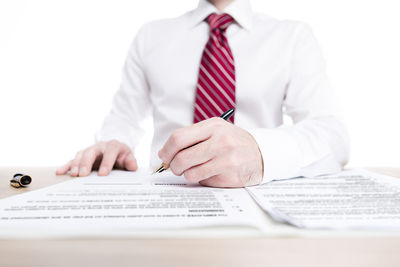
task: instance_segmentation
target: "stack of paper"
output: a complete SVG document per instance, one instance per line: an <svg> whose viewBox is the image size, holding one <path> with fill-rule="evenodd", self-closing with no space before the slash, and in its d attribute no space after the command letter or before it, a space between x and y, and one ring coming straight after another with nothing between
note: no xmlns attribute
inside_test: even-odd
<svg viewBox="0 0 400 267"><path fill-rule="evenodd" d="M39 190L0 200L0 236L8 236L12 233L38 233L72 235L96 235L100 233L124 234L132 231L162 229L176 229L211 226L250 226L265 231L269 225L264 214L259 207L260 205L273 219L303 228L318 229L363 229L400 230L400 179L375 174L360 170L343 172L337 175L309 178L300 178L274 182L244 189L221 189L204 187L186 182L184 178L167 174L152 176L146 174L115 171L107 177L99 177L95 175L85 178L79 178Z"/></svg>
<svg viewBox="0 0 400 267"><path fill-rule="evenodd" d="M277 220L286 222L302 228L315 229L338 229L342 230L351 229L400 230L400 179L376 174L362 170L343 172L337 175L325 176L310 178L301 178L289 180L279 181L256 187L248 188L249 191L264 210Z"/></svg>
<svg viewBox="0 0 400 267"><path fill-rule="evenodd" d="M115 171L107 177L95 177L79 178L39 190L11 197L0 201L0 234L6 235L15 231L31 233L35 232L58 235L68 233L72 235L93 235L103 232L122 233L136 230L155 229L177 229L210 226L246 225L261 228L265 221L265 217L248 194L244 189L234 189L230 190L204 187L186 182L184 178L171 176L170 174L153 176L146 174Z"/></svg>

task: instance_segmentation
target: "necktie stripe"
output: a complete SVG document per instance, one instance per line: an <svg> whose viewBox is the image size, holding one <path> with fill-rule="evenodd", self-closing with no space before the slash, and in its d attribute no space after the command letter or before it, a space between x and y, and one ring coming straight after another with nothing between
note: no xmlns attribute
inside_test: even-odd
<svg viewBox="0 0 400 267"><path fill-rule="evenodd" d="M197 122L204 120L206 118L200 118L200 117L196 111L194 114L194 121L198 121Z"/></svg>
<svg viewBox="0 0 400 267"><path fill-rule="evenodd" d="M228 95L225 90L221 86L212 76L203 66L201 66L202 70L205 74L207 77L211 82L219 91L231 105L235 105L235 104L232 100Z"/></svg>
<svg viewBox="0 0 400 267"><path fill-rule="evenodd" d="M215 60L215 57L211 57L207 55L205 55L202 60L203 66L209 67L211 71L217 73L220 77L218 78L222 78L222 80L226 82L229 86L233 87L235 84L235 75L233 74L229 74L226 70L219 62Z"/></svg>
<svg viewBox="0 0 400 267"><path fill-rule="evenodd" d="M222 47L221 51L223 52L228 59L231 64L234 65L234 62L233 57L231 53L231 51L229 51L224 47Z"/></svg>
<svg viewBox="0 0 400 267"><path fill-rule="evenodd" d="M231 59L233 63L232 63L234 66L234 58L231 50L229 46L223 45L222 45L223 51L224 51L228 54L230 59ZM228 40L226 38L225 34L221 36L222 44L226 44L228 43Z"/></svg>
<svg viewBox="0 0 400 267"><path fill-rule="evenodd" d="M226 27L223 27L223 25L228 26L232 23L232 20L228 17L223 17L221 18L214 23L215 27L214 25L215 28L226 29Z"/></svg>
<svg viewBox="0 0 400 267"><path fill-rule="evenodd" d="M231 64L226 58L224 54L220 51L216 50L216 48L215 47L211 47L207 46L206 48L210 54L212 54L221 64L222 65L234 76L235 72L234 71L234 65Z"/></svg>
<svg viewBox="0 0 400 267"><path fill-rule="evenodd" d="M231 64L232 65L234 66L234 61L232 55L228 52L224 46L221 46L221 45L216 36L212 37L214 41L214 46L219 48L220 49Z"/></svg>
<svg viewBox="0 0 400 267"><path fill-rule="evenodd" d="M219 18L218 16L211 14L213 15L210 15L209 19L209 23L211 30L214 28L215 23Z"/></svg>
<svg viewBox="0 0 400 267"><path fill-rule="evenodd" d="M217 90L214 89L206 79L208 78L202 77L201 77L199 82L199 86L200 85L207 90L207 93L208 91L211 97L211 93L212 94L214 101L220 106L224 106L222 107L226 110L230 108L229 107L226 102L222 97L220 94L218 94ZM200 73L202 73L201 71Z"/></svg>
<svg viewBox="0 0 400 267"><path fill-rule="evenodd" d="M206 102L205 104L205 102L201 96L199 94L198 99L199 101L197 103L200 108L202 108L202 109L207 116L209 118L215 116L219 116L216 114L222 114L217 111L217 110L210 108Z"/></svg>
<svg viewBox="0 0 400 267"><path fill-rule="evenodd" d="M225 86L229 91L231 94L231 98L234 94L234 87L235 85L231 82L227 76L224 76L224 75L214 63L211 63L208 59L204 57L204 63L206 63L202 65L208 65L208 67L210 70L209 72L213 77L221 86Z"/></svg>
<svg viewBox="0 0 400 267"><path fill-rule="evenodd" d="M233 22L233 18L228 15L218 15L214 14L216 15L211 15L209 18L209 22L211 30L218 28L225 29L227 29L222 27L221 28L221 24L227 22L225 21L229 21L231 23Z"/></svg>
<svg viewBox="0 0 400 267"><path fill-rule="evenodd" d="M201 108L198 104L195 104L196 111L197 109L203 117L204 119L208 119L209 117L208 116Z"/></svg>
<svg viewBox="0 0 400 267"><path fill-rule="evenodd" d="M220 28L220 25L225 21L229 20L231 19L227 16L222 16L218 17L213 26L216 28Z"/></svg>
<svg viewBox="0 0 400 267"><path fill-rule="evenodd" d="M222 114L224 112L220 107L210 96L204 89L201 85L200 83L198 87L199 91L200 92L201 92L213 106L217 111L218 113ZM201 101L201 97L200 95L200 99Z"/></svg>
<svg viewBox="0 0 400 267"><path fill-rule="evenodd" d="M204 49L200 65L198 82L194 108L195 109L194 118L195 123L205 119L217 116L229 109L235 107L235 94L236 80L234 58L228 43L226 36L226 30L234 21L232 17L226 14L219 15L215 14L211 14L207 19L210 27L210 37ZM234 115L228 120L234 123Z"/></svg>
<svg viewBox="0 0 400 267"><path fill-rule="evenodd" d="M235 94L234 93L234 86L230 86L225 82L220 81L218 77L213 73L209 72L208 74L211 76L218 85L216 85L217 89L219 88L217 87L224 88L225 88L225 90L230 99L233 99ZM213 86L214 83L207 75L206 79L211 86ZM220 95L223 97L224 101L228 100L222 92ZM220 92L220 90L217 90L217 92Z"/></svg>
<svg viewBox="0 0 400 267"><path fill-rule="evenodd" d="M215 53L210 52L207 47L206 47L204 51L206 53L203 55L203 59L206 58L210 59L223 73L228 76L228 80L229 78L233 85L234 83L235 73L232 67L231 66L226 64L226 61L217 60L219 59L219 56Z"/></svg>
<svg viewBox="0 0 400 267"><path fill-rule="evenodd" d="M198 95L198 99L202 107L204 107L203 111L204 110L207 111L207 114L219 114L223 113L223 112L219 106L217 105L215 101L212 103L206 103L210 99L205 95L209 95L203 91L199 91Z"/></svg>
<svg viewBox="0 0 400 267"><path fill-rule="evenodd" d="M228 21L223 24L218 27L223 29L228 27L232 22L230 21Z"/></svg>
<svg viewBox="0 0 400 267"><path fill-rule="evenodd" d="M222 72L228 77L233 84L234 82L234 75L233 71L229 65L225 64L220 62L218 55L213 55L206 47L205 52L208 58L216 64L221 71Z"/></svg>

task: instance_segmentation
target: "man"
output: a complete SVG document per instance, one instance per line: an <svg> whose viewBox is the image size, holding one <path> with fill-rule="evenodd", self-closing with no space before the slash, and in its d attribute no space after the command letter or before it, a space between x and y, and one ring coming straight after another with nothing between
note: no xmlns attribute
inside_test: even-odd
<svg viewBox="0 0 400 267"><path fill-rule="evenodd" d="M152 144L152 159L151 166L155 167L164 161L175 175L183 175L187 180L207 186L222 187L240 187L254 185L271 180L310 175L318 175L340 171L348 156L348 140L345 128L336 116L332 90L329 86L320 49L309 27L301 23L290 21L282 21L253 13L248 0L200 0L198 8L177 18L152 22L142 27L133 43L126 61L121 87L115 96L113 107L97 137L96 144L78 153L73 160L58 170L57 174L64 174L70 171L71 176L87 176L93 168L99 167L99 175L107 175L113 167L134 171L138 168L133 152L141 133L140 121L152 112L155 133ZM217 117L230 108L236 108L234 118L227 122ZM283 113L290 116L294 122L293 126L283 126Z"/></svg>

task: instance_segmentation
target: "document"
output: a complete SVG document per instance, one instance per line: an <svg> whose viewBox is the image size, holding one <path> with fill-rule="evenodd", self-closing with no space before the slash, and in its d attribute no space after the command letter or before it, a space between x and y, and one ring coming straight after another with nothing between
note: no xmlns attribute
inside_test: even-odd
<svg viewBox="0 0 400 267"><path fill-rule="evenodd" d="M169 174L163 174L152 176L147 174L117 171L113 171L108 177L98 177L76 178L66 182L35 191L8 198L0 201L0 236L14 231L30 233L34 232L58 235L62 234L81 235L88 235L105 232L112 233L125 233L132 231L151 229L170 229L212 226L243 225L260 228L264 225L265 215L259 209L245 189L225 189L211 188L189 183L182 177L176 177Z"/></svg>
<svg viewBox="0 0 400 267"><path fill-rule="evenodd" d="M188 182L182 177L177 177L167 172L157 175L118 171L113 171L108 177L99 177L95 174L85 178L73 178L69 181L45 188L0 200L0 237L39 237L43 235L52 237L97 236L136 236L138 232L171 230L226 226L244 226L248 228L257 229L266 234L277 233L283 234L295 231L290 225L305 229L348 230L371 230L400 231L400 179L376 174L362 170L340 172L335 175L274 181L263 185L238 189L222 189L205 187ZM268 218L267 213L274 219L284 224L276 224Z"/></svg>
<svg viewBox="0 0 400 267"><path fill-rule="evenodd" d="M376 174L363 170L355 170L353 171L346 171L336 175L325 176L310 178L301 178L272 182L261 186L251 187L247 189L263 209L269 213L274 219L307 229L323 229L346 230L352 229L365 230L387 230L400 231L400 179Z"/></svg>

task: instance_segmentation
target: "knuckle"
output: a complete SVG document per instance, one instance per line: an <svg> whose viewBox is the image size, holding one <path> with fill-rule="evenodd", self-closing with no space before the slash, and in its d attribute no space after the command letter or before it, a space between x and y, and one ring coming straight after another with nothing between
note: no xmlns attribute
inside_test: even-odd
<svg viewBox="0 0 400 267"><path fill-rule="evenodd" d="M219 132L224 127L226 122L222 119L218 117L214 117L207 120L207 121L213 129L214 132Z"/></svg>
<svg viewBox="0 0 400 267"><path fill-rule="evenodd" d="M108 147L113 148L111 149L115 149L119 147L120 145L119 141L118 141L114 139L108 142Z"/></svg>
<svg viewBox="0 0 400 267"><path fill-rule="evenodd" d="M227 121L219 117L215 117L213 118L214 124L218 127L223 127L227 125Z"/></svg>
<svg viewBox="0 0 400 267"><path fill-rule="evenodd" d="M222 136L219 138L218 139L217 143L219 144L218 146L222 153L225 153L230 152L236 148L237 147L237 143L235 139L232 137L228 135L226 136Z"/></svg>
<svg viewBox="0 0 400 267"><path fill-rule="evenodd" d="M213 117L209 119L209 122L215 124L215 125L219 125L222 124L222 123L224 120L218 117Z"/></svg>
<svg viewBox="0 0 400 267"><path fill-rule="evenodd" d="M131 148L125 144L121 143L120 146L121 151L122 151L127 154L131 153Z"/></svg>
<svg viewBox="0 0 400 267"><path fill-rule="evenodd" d="M72 160L68 163L69 167L70 168L71 168L78 165L77 161L73 159L74 160Z"/></svg>
<svg viewBox="0 0 400 267"><path fill-rule="evenodd" d="M99 142L92 146L92 148L96 150L97 149L103 152L104 151L106 146L107 146L106 142L102 141Z"/></svg>
<svg viewBox="0 0 400 267"><path fill-rule="evenodd" d="M73 159L71 161L71 165L75 165L79 163L81 159L81 157L82 156L78 155Z"/></svg>
<svg viewBox="0 0 400 267"><path fill-rule="evenodd" d="M186 161L182 154L177 154L174 158L172 162L171 163L170 167L174 174L177 175L181 175L184 168L185 163Z"/></svg>
<svg viewBox="0 0 400 267"><path fill-rule="evenodd" d="M212 126L212 130L215 136L229 136L231 128L230 130L230 127L231 125L226 121L221 118L216 117L218 118L213 118Z"/></svg>
<svg viewBox="0 0 400 267"><path fill-rule="evenodd" d="M89 147L91 148L86 149L83 154L84 157L90 157L95 155L95 151L96 151L94 147Z"/></svg>
<svg viewBox="0 0 400 267"><path fill-rule="evenodd" d="M238 144L237 140L232 136L228 135L225 139L226 145L227 147L232 148L236 147Z"/></svg>
<svg viewBox="0 0 400 267"><path fill-rule="evenodd" d="M82 167L89 167L90 163L90 159L89 158L85 158L83 159L79 162L79 166Z"/></svg>
<svg viewBox="0 0 400 267"><path fill-rule="evenodd" d="M71 167L70 165L71 169L75 167L78 167L80 165L80 161L75 160L71 163Z"/></svg>
<svg viewBox="0 0 400 267"><path fill-rule="evenodd" d="M82 160L76 165L80 168L88 165L88 162L84 160Z"/></svg>
<svg viewBox="0 0 400 267"><path fill-rule="evenodd" d="M116 156L115 158L114 155L111 153L107 153L109 154L104 155L102 159L102 163L107 164L107 165L114 164L116 160Z"/></svg>
<svg viewBox="0 0 400 267"><path fill-rule="evenodd" d="M240 167L240 162L237 156L233 155L229 155L225 160L225 163L228 169L232 169L230 170L237 168L239 165Z"/></svg>
<svg viewBox="0 0 400 267"><path fill-rule="evenodd" d="M181 134L181 130L177 129L179 130L176 130L172 133L170 139L171 137L171 140L172 144L178 147L180 147L180 146L182 142Z"/></svg>
<svg viewBox="0 0 400 267"><path fill-rule="evenodd" d="M208 153L213 157L215 157L219 155L220 153L220 151L218 147L218 143L211 142L209 146L206 149L207 153Z"/></svg>
<svg viewBox="0 0 400 267"><path fill-rule="evenodd" d="M170 166L171 173L172 172L174 175L179 176L181 175L181 173L176 167L176 165L175 167L172 163Z"/></svg>
<svg viewBox="0 0 400 267"><path fill-rule="evenodd" d="M184 153L178 153L175 157L173 161L175 162L175 165L182 168L185 164L186 163L186 159L183 154Z"/></svg>
<svg viewBox="0 0 400 267"><path fill-rule="evenodd" d="M83 150L78 151L75 155L75 159L79 158L82 154L83 152Z"/></svg>
<svg viewBox="0 0 400 267"><path fill-rule="evenodd" d="M96 154L96 150L97 151L95 148L91 147L87 149L84 152L80 161L80 165L83 166L88 166L92 160L95 160L97 152Z"/></svg>

